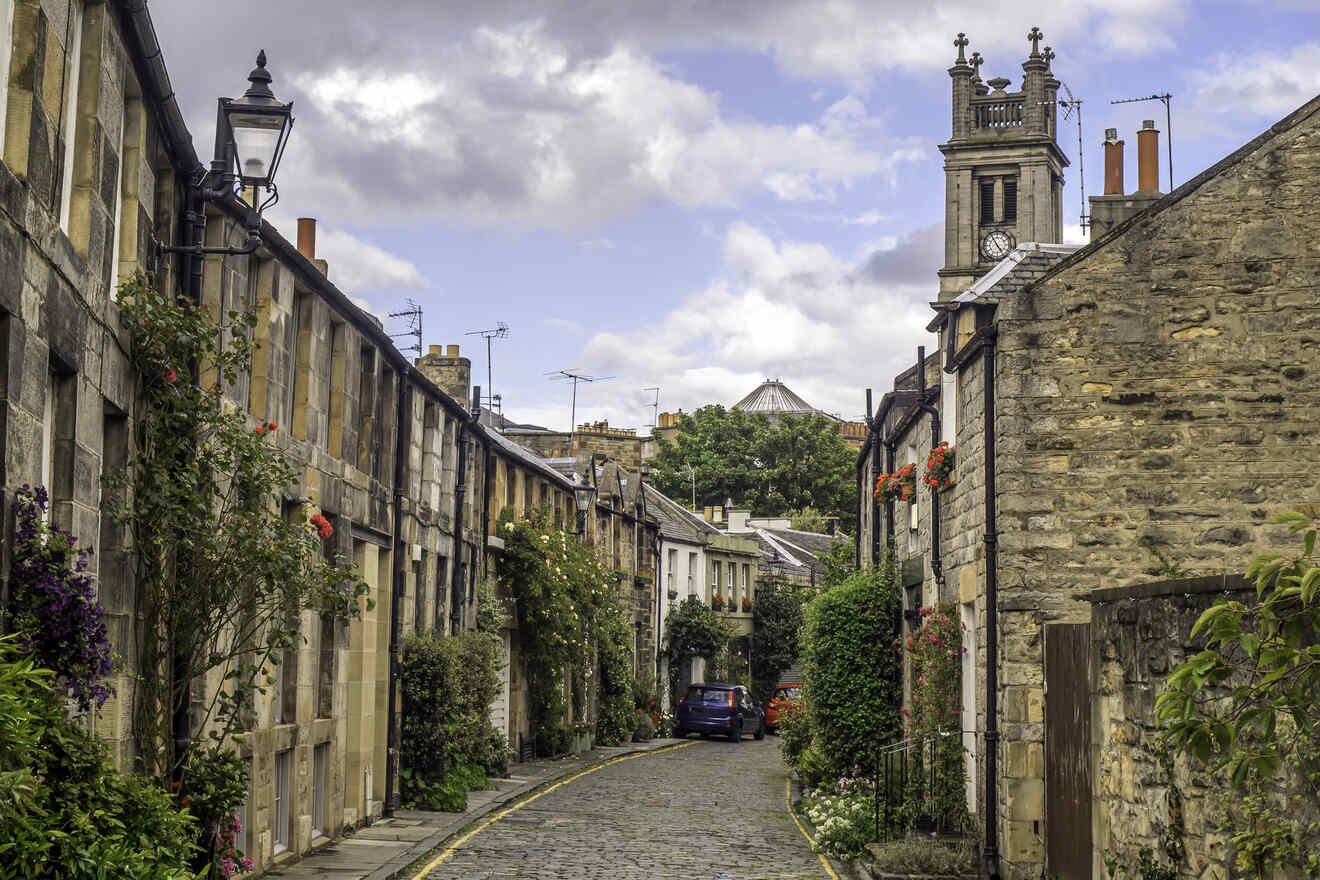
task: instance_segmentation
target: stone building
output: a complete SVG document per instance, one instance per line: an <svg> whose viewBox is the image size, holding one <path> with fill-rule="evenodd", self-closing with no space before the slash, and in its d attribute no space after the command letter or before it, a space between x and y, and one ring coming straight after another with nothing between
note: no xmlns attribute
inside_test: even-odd
<svg viewBox="0 0 1320 880"><path fill-rule="evenodd" d="M607 458L635 470L642 465L644 439L638 436L635 429L611 427L607 421L580 424L571 432L555 431L538 426L509 423L505 420L498 428L504 435L548 459L575 458L593 454Z"/></svg>
<svg viewBox="0 0 1320 880"><path fill-rule="evenodd" d="M966 630L962 704L970 770L969 805L989 830L998 868L1008 877L1104 877L1104 851L1131 861L1169 816L1153 757L1152 691L1135 700L1133 681L1157 684L1166 668L1132 656L1131 621L1101 606L1162 577L1170 562L1194 576L1220 578L1242 572L1253 554L1289 544L1271 515L1317 496L1320 450L1305 425L1317 402L1308 375L1320 309L1317 260L1306 243L1316 238L1320 217L1314 198L1320 126L1319 98L1165 197L1151 198L1157 171L1143 167L1137 197L1123 196L1121 173L1091 210L1107 223L1084 248L1025 242L970 272L965 253L947 266L931 329L939 334L939 350L900 377L880 402L858 462L863 561L892 543L903 572L907 611L938 601L956 602ZM874 476L915 460L920 478L927 451L943 438L958 449L952 488L921 487L912 503L872 504ZM1223 868L1229 856L1201 801L1188 821L1186 872L1199 877ZM1170 658L1182 655L1187 612L1145 635L1161 638ZM952 213L948 239L976 238L980 214ZM1201 594L1191 581L1174 581L1142 600ZM955 136L958 130L963 71L954 65ZM1023 71L1049 62L1033 53Z"/></svg>

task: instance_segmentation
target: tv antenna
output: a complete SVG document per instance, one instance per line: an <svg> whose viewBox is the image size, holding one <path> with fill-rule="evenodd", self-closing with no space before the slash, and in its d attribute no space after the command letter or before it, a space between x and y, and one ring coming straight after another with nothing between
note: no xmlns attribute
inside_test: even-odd
<svg viewBox="0 0 1320 880"><path fill-rule="evenodd" d="M576 429L576 390L579 382L591 383L597 381L604 381L616 377L612 376L597 377L584 374L572 369L564 370L550 371L544 374L554 380L571 380L573 384L570 425L570 433Z"/></svg>
<svg viewBox="0 0 1320 880"><path fill-rule="evenodd" d="M504 321L497 321L496 327L491 329L468 331L463 335L477 335L485 338L487 345L487 360L488 372L487 395L488 403L493 403L495 397L493 388L492 367L492 340L496 338L503 339L509 336L509 326Z"/></svg>
<svg viewBox="0 0 1320 880"><path fill-rule="evenodd" d="M409 308L402 311L388 313L387 318L407 318L407 330L399 333L390 334L391 339L407 336L413 336L416 341L414 345L405 347L401 351L415 351L418 357L422 357L422 307L410 298L405 300Z"/></svg>
<svg viewBox="0 0 1320 880"><path fill-rule="evenodd" d="M1163 104L1166 110L1167 150L1169 174L1169 191L1174 190L1174 181L1172 163L1172 140L1171 107L1172 94L1166 92L1162 94L1154 94L1150 96L1111 100L1111 105L1142 102L1159 100Z"/></svg>
<svg viewBox="0 0 1320 880"><path fill-rule="evenodd" d="M660 386L654 386L641 389L643 391L655 391L654 402L650 405L653 410L653 416L652 421L648 427L656 428L658 421L658 404L660 393Z"/></svg>
<svg viewBox="0 0 1320 880"><path fill-rule="evenodd" d="M1067 97L1066 99L1057 99L1053 102L1039 102L1043 104L1053 103L1063 109L1063 117L1066 121L1075 109L1076 113L1078 149L1079 183L1081 194L1081 210L1079 216L1081 231L1085 233L1090 224L1090 218L1087 212L1084 177L1084 151L1082 127L1082 99L1075 99L1066 83L1060 83ZM1050 47L1046 47L1047 53Z"/></svg>

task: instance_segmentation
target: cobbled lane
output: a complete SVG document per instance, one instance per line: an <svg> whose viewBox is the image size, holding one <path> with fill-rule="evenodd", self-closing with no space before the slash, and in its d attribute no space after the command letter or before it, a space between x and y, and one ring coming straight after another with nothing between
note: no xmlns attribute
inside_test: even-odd
<svg viewBox="0 0 1320 880"><path fill-rule="evenodd" d="M785 807L785 771L774 736L758 742L694 741L692 745L615 763L568 783L486 827L426 875L429 880L499 878L631 878L687 880L773 878L822 880L827 874Z"/></svg>

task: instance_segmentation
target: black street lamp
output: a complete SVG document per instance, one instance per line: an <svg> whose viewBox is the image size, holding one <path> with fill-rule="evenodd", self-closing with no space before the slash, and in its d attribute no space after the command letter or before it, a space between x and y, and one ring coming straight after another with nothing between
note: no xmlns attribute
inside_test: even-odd
<svg viewBox="0 0 1320 880"><path fill-rule="evenodd" d="M574 486L574 495L578 519L578 535L586 535L587 518L592 508L597 491L596 487L588 482Z"/></svg>
<svg viewBox="0 0 1320 880"><path fill-rule="evenodd" d="M253 253L261 243L261 212L278 201L278 191L274 181L293 123L292 104L279 102L270 88L272 77L266 67L266 55L263 49L258 54L255 67L248 75L250 86L240 99L218 98L214 154L208 170L199 166L188 188L185 215L190 227L189 243L182 245L160 245L161 252L186 254L196 257L212 254L233 255ZM242 201L242 192L251 190L253 200L243 220L248 236L247 242L239 247L204 247L205 202ZM194 260L190 274L190 295L195 299L201 295L201 260ZM261 202L255 194L264 189L269 196Z"/></svg>

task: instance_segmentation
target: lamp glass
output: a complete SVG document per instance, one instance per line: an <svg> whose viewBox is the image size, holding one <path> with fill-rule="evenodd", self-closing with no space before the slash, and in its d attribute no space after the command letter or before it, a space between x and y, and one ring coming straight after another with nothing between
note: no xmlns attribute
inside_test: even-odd
<svg viewBox="0 0 1320 880"><path fill-rule="evenodd" d="M590 508L596 492L595 488L590 486L579 486L574 489L575 499L578 512L586 513Z"/></svg>
<svg viewBox="0 0 1320 880"><path fill-rule="evenodd" d="M246 184L259 185L268 183L275 163L288 117L283 114L244 112L235 108L228 114L238 166L238 171Z"/></svg>

